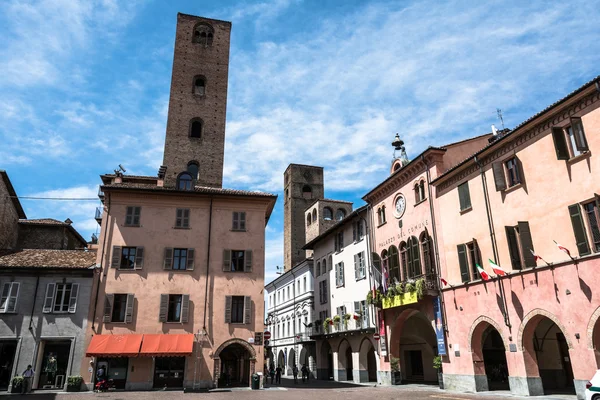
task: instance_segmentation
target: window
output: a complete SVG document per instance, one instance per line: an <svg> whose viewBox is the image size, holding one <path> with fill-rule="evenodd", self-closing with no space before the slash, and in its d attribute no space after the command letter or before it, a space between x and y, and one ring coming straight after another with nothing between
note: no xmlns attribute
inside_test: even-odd
<svg viewBox="0 0 600 400"><path fill-rule="evenodd" d="M414 190L415 192L415 203L419 203L425 200L425 192L424 181L420 181L419 183L415 184Z"/></svg>
<svg viewBox="0 0 600 400"><path fill-rule="evenodd" d="M386 223L385 206L381 206L378 210L377 212L378 216L378 225L380 226Z"/></svg>
<svg viewBox="0 0 600 400"><path fill-rule="evenodd" d="M205 94L205 86L206 82L204 77L198 76L194 78L194 84L193 91L194 95L200 96L204 96Z"/></svg>
<svg viewBox="0 0 600 400"><path fill-rule="evenodd" d="M192 176L192 180L197 180L199 176L199 164L195 161L190 161L188 164L187 168L187 172Z"/></svg>
<svg viewBox="0 0 600 400"><path fill-rule="evenodd" d="M382 280L382 262L380 257L377 253L373 252L371 253L372 261L373 269L372 269L374 280L374 281L377 285L381 284Z"/></svg>
<svg viewBox="0 0 600 400"><path fill-rule="evenodd" d="M312 199L312 190L310 186L308 185L304 185L302 189L302 195L304 199Z"/></svg>
<svg viewBox="0 0 600 400"><path fill-rule="evenodd" d="M78 294L79 284L73 283L49 283L46 288L46 292L43 307L43 313L75 313Z"/></svg>
<svg viewBox="0 0 600 400"><path fill-rule="evenodd" d="M296 295L300 294L301 293L300 290L300 280L298 280L297 283L297 290Z"/></svg>
<svg viewBox="0 0 600 400"><path fill-rule="evenodd" d="M575 204L568 207L569 212L577 247L579 256L587 255L591 253L591 249L589 245L587 229L586 228L583 217L583 213L587 214L589 223L589 218L588 209L593 209L593 207L584 207L584 211L582 212L580 204ZM595 221L597 227L597 218ZM593 228L592 231L593 234Z"/></svg>
<svg viewBox="0 0 600 400"><path fill-rule="evenodd" d="M7 282L2 286L2 290L0 300L0 313L15 313L17 309L17 303L20 286L20 282Z"/></svg>
<svg viewBox="0 0 600 400"><path fill-rule="evenodd" d="M519 184L522 183L523 171L520 160L516 157L513 157L503 162L492 163L492 168L496 190L497 191L502 191Z"/></svg>
<svg viewBox="0 0 600 400"><path fill-rule="evenodd" d="M342 251L344 246L343 231L339 231L339 232L335 234L334 239L334 248L336 252L338 252Z"/></svg>
<svg viewBox="0 0 600 400"><path fill-rule="evenodd" d="M124 270L143 269L144 247L129 247L113 246L112 258L110 267Z"/></svg>
<svg viewBox="0 0 600 400"><path fill-rule="evenodd" d="M244 296L232 296L232 310L231 323L244 323Z"/></svg>
<svg viewBox="0 0 600 400"><path fill-rule="evenodd" d="M472 207L471 202L468 181L458 186L459 201L460 207L460 211L468 210Z"/></svg>
<svg viewBox="0 0 600 400"><path fill-rule="evenodd" d="M187 323L189 315L189 295L185 294L161 294L159 313L159 322L176 322Z"/></svg>
<svg viewBox="0 0 600 400"><path fill-rule="evenodd" d="M180 190L192 190L193 186L193 180L192 175L186 172L184 172L179 175L177 179L177 188Z"/></svg>
<svg viewBox="0 0 600 400"><path fill-rule="evenodd" d="M305 293L307 290L307 281L306 277L303 277L303 287Z"/></svg>
<svg viewBox="0 0 600 400"><path fill-rule="evenodd" d="M315 277L318 277L320 274L321 268L321 264L322 263L318 262L317 263L315 274Z"/></svg>
<svg viewBox="0 0 600 400"><path fill-rule="evenodd" d="M252 272L252 250L224 250L224 254L223 269L224 272Z"/></svg>
<svg viewBox="0 0 600 400"><path fill-rule="evenodd" d="M344 271L344 264L345 263L341 262L336 264L336 286L339 287L344 286L345 282Z"/></svg>
<svg viewBox="0 0 600 400"><path fill-rule="evenodd" d="M435 265L433 256L432 245L432 239L427 232L423 232L421 236L421 245L423 257L423 264L425 268L425 273L429 275L435 273L434 266Z"/></svg>
<svg viewBox="0 0 600 400"><path fill-rule="evenodd" d="M533 254L533 245L529 226L528 222L518 222L518 226L506 226L505 228L512 268L519 270L523 268L523 266L530 267L536 267L536 262L535 257Z"/></svg>
<svg viewBox="0 0 600 400"><path fill-rule="evenodd" d="M353 227L353 241L356 242L361 240L364 236L364 225L362 220L357 220L359 221L354 221L352 225Z"/></svg>
<svg viewBox="0 0 600 400"><path fill-rule="evenodd" d="M209 25L205 23L200 23L194 27L193 34L193 40L192 38L193 43L197 43L202 45L205 47L211 46L213 41L214 35L214 29Z"/></svg>
<svg viewBox="0 0 600 400"><path fill-rule="evenodd" d="M172 269L175 270L185 270L187 269L188 261L188 249L179 248L175 248L174 250L173 248L173 260Z"/></svg>
<svg viewBox="0 0 600 400"><path fill-rule="evenodd" d="M481 279L477 266L481 266L481 257L478 245L475 240L472 242L467 244L467 247L469 258L471 269L471 274L472 280Z"/></svg>
<svg viewBox="0 0 600 400"><path fill-rule="evenodd" d="M514 157L506 161L505 164L507 174L508 182L508 186L511 187L521 183L518 164L518 160Z"/></svg>
<svg viewBox="0 0 600 400"><path fill-rule="evenodd" d="M357 280L362 279L366 277L365 259L365 255L364 251L354 255L355 278Z"/></svg>
<svg viewBox="0 0 600 400"><path fill-rule="evenodd" d="M190 121L189 136L192 138L200 138L202 137L203 127L203 122L200 118L196 118Z"/></svg>
<svg viewBox="0 0 600 400"><path fill-rule="evenodd" d="M314 222L317 222L317 212L316 207L314 210L313 208L312 214L312 218Z"/></svg>
<svg viewBox="0 0 600 400"><path fill-rule="evenodd" d="M237 231L245 231L246 229L246 213L244 212L233 212L232 217L233 221L232 222L232 230Z"/></svg>
<svg viewBox="0 0 600 400"><path fill-rule="evenodd" d="M340 221L344 219L346 215L346 212L342 209L338 209L336 212L335 219L338 221Z"/></svg>
<svg viewBox="0 0 600 400"><path fill-rule="evenodd" d="M307 216L306 225L309 226L311 225L312 219L311 213L308 213Z"/></svg>
<svg viewBox="0 0 600 400"><path fill-rule="evenodd" d="M291 299L290 292L290 288L288 285L287 290L287 296L288 300Z"/></svg>
<svg viewBox="0 0 600 400"><path fill-rule="evenodd" d="M589 149L584 130L581 118L579 117L571 117L570 119L571 125L565 128L555 127L552 128L552 134L557 157L560 160L567 160L589 151Z"/></svg>
<svg viewBox="0 0 600 400"><path fill-rule="evenodd" d="M111 320L113 322L125 322L125 314L127 302L127 294L115 294L113 300L113 306Z"/></svg>
<svg viewBox="0 0 600 400"><path fill-rule="evenodd" d="M467 244L461 244L457 246L460 270L461 272L461 278L462 282L467 282L480 279L479 273L477 269L477 265L481 265L481 256L476 239L472 242Z"/></svg>
<svg viewBox="0 0 600 400"><path fill-rule="evenodd" d="M319 292L320 304L324 304L328 302L328 291L327 280L324 280L319 282Z"/></svg>
<svg viewBox="0 0 600 400"><path fill-rule="evenodd" d="M167 322L180 322L181 316L182 295L169 295L168 304L168 309Z"/></svg>
<svg viewBox="0 0 600 400"><path fill-rule="evenodd" d="M333 219L333 212L331 208L329 207L324 207L323 212L323 218L325 221L329 221Z"/></svg>
<svg viewBox="0 0 600 400"><path fill-rule="evenodd" d="M599 227L600 214L598 205L599 204L595 201L583 204L584 213L586 214L590 232L592 240L592 246L595 252L600 252L600 225Z"/></svg>
<svg viewBox="0 0 600 400"><path fill-rule="evenodd" d="M398 249L393 244L389 249L387 253L387 263L389 274L390 284L394 282L400 282L401 280L399 261L398 254ZM401 244L401 252L407 248ZM403 257L403 262L405 262ZM403 264L403 269L405 268Z"/></svg>
<svg viewBox="0 0 600 400"><path fill-rule="evenodd" d="M323 260L322 269L322 274L326 274L327 272L327 263L326 259Z"/></svg>
<svg viewBox="0 0 600 400"><path fill-rule="evenodd" d="M127 206L126 209L126 213L125 226L140 226L141 207L137 206Z"/></svg>
<svg viewBox="0 0 600 400"><path fill-rule="evenodd" d="M419 242L415 236L411 236L407 243L407 250L408 262L407 266L408 278L414 278L421 275L422 273L420 258L420 253Z"/></svg>
<svg viewBox="0 0 600 400"><path fill-rule="evenodd" d="M137 247L123 247L121 251L121 260L119 268L122 269L134 269L137 251Z"/></svg>
<svg viewBox="0 0 600 400"><path fill-rule="evenodd" d="M189 221L190 209L177 209L176 212L176 220L175 227L178 228L189 228Z"/></svg>
<svg viewBox="0 0 600 400"><path fill-rule="evenodd" d="M133 294L107 294L105 300L105 304L103 321L107 323L109 322L118 323L132 323L134 296Z"/></svg>

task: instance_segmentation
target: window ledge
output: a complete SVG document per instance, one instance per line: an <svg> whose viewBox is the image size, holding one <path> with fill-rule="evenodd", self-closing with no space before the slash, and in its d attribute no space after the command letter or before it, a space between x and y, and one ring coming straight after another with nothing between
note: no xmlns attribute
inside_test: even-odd
<svg viewBox="0 0 600 400"><path fill-rule="evenodd" d="M383 222L376 227L379 228L386 224L388 222L386 221Z"/></svg>
<svg viewBox="0 0 600 400"><path fill-rule="evenodd" d="M180 321L166 321L162 323L166 324L182 324L182 322Z"/></svg>
<svg viewBox="0 0 600 400"><path fill-rule="evenodd" d="M523 183L519 183L509 187L503 191L505 193L509 193L517 190L523 187Z"/></svg>
<svg viewBox="0 0 600 400"><path fill-rule="evenodd" d="M565 161L569 164L573 164L584 159L590 158L591 156L591 151L587 151L579 155L572 157L568 160Z"/></svg>
<svg viewBox="0 0 600 400"><path fill-rule="evenodd" d="M423 203L428 199L426 198L423 199L414 204L414 208L415 207Z"/></svg>
<svg viewBox="0 0 600 400"><path fill-rule="evenodd" d="M472 206L469 207L464 209L462 209L460 210L460 214L462 215L471 211L472 211Z"/></svg>
<svg viewBox="0 0 600 400"><path fill-rule="evenodd" d="M188 230L192 228L188 226L189 227L180 227L174 226L173 229L175 229Z"/></svg>
<svg viewBox="0 0 600 400"><path fill-rule="evenodd" d="M136 269L134 268L116 268L118 271L123 272L136 271Z"/></svg>
<svg viewBox="0 0 600 400"><path fill-rule="evenodd" d="M362 280L366 279L366 276L362 276L362 277L355 278L355 279L357 282Z"/></svg>
<svg viewBox="0 0 600 400"><path fill-rule="evenodd" d="M124 224L121 226L126 227L136 227L134 228L142 227L142 225L140 224L134 225L130 225Z"/></svg>
<svg viewBox="0 0 600 400"><path fill-rule="evenodd" d="M234 232L247 232L247 230L245 229L232 229L229 231Z"/></svg>

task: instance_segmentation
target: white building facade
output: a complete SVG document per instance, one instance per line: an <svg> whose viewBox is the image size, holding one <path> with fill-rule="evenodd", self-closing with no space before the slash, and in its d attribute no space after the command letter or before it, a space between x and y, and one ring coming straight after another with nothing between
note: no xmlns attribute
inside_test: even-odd
<svg viewBox="0 0 600 400"><path fill-rule="evenodd" d="M292 367L297 364L299 371L305 363L310 370L312 376L316 378L315 341L311 339L314 308L314 293L313 260L309 258L298 264L265 286L266 300L266 316L265 327L271 334L271 338L265 347L266 361L268 367L282 367L284 376L292 376Z"/></svg>

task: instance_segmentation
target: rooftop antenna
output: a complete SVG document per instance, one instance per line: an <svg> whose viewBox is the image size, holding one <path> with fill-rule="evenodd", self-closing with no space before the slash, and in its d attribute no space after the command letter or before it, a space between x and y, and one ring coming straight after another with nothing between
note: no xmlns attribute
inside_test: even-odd
<svg viewBox="0 0 600 400"><path fill-rule="evenodd" d="M496 109L498 118L501 120L502 128L503 132L505 128L503 120L502 110L498 108Z"/></svg>
<svg viewBox="0 0 600 400"><path fill-rule="evenodd" d="M119 164L117 169L114 170L115 174L115 175L119 176L126 172L126 169L120 164Z"/></svg>

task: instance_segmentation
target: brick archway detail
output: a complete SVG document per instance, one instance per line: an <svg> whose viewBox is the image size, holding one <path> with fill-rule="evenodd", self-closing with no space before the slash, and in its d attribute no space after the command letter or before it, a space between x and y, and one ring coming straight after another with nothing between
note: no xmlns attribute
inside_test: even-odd
<svg viewBox="0 0 600 400"><path fill-rule="evenodd" d="M218 358L220 357L220 353L228 346L232 344L239 344L246 349L249 353L251 358L255 358L256 357L256 353L253 347L246 341L242 339L236 338L223 342L218 348L215 352L213 356L213 358Z"/></svg>
<svg viewBox="0 0 600 400"><path fill-rule="evenodd" d="M213 383L214 387L218 387L218 379L221 374L220 367L220 354L224 349L230 345L234 344L238 344L245 348L249 352L250 356L250 369L249 373L251 377L255 371L256 353L253 347L246 341L238 338L234 338L226 341L220 345L214 353L212 357L214 361L213 370Z"/></svg>
<svg viewBox="0 0 600 400"><path fill-rule="evenodd" d="M509 349L508 340L501 328L500 325L490 318L482 315L475 320L472 325L469 332L468 337L468 351L472 353L472 348L473 336L476 330L481 323L486 323L490 325L496 329L502 338L505 349L508 353Z"/></svg>
<svg viewBox="0 0 600 400"><path fill-rule="evenodd" d="M558 319L555 315L543 309L538 308L531 311L524 317L519 328L518 335L518 341L517 343L519 351L524 351L523 333L530 321L536 317L545 317L549 319L555 323L559 328L565 337L569 350L573 349L573 345L572 341L568 332L562 323Z"/></svg>
<svg viewBox="0 0 600 400"><path fill-rule="evenodd" d="M600 317L600 307L598 307L594 312L591 317L588 326L587 330L588 346L589 349L594 349L593 337L594 335L594 329Z"/></svg>

